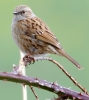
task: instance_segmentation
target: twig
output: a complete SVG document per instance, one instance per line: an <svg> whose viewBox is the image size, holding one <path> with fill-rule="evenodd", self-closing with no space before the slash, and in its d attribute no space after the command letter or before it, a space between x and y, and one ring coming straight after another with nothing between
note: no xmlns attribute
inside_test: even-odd
<svg viewBox="0 0 89 100"><path fill-rule="evenodd" d="M23 96L23 100L27 100L27 89L26 85L22 85L22 90ZM22 74L25 75L26 75L25 66L26 65L23 65L22 70ZM20 50L20 55L21 59L23 59L24 55Z"/></svg>
<svg viewBox="0 0 89 100"><path fill-rule="evenodd" d="M36 60L34 61L43 60L47 60L52 62L58 66L66 75L67 76L68 76L71 81L82 90L85 94L89 95L86 89L81 86L69 73L65 70L63 66L56 61L51 58L47 57L42 57L36 58L37 57L33 58ZM29 59L28 57L28 61L30 61ZM27 60L27 59L26 58L26 60ZM31 63L32 62L30 62L30 63Z"/></svg>
<svg viewBox="0 0 89 100"><path fill-rule="evenodd" d="M24 83L22 86L23 98L23 100L27 100L27 87ZM23 73L22 71L23 75L25 75L25 66L23 69Z"/></svg>
<svg viewBox="0 0 89 100"><path fill-rule="evenodd" d="M39 99L37 95L33 89L34 88L30 85L29 85L31 90L32 90L33 93L36 99L36 100L40 100Z"/></svg>
<svg viewBox="0 0 89 100"><path fill-rule="evenodd" d="M20 84L24 83L26 85L30 85L35 87L39 87L40 88L54 93L58 95L59 97L64 95L68 95L69 97L69 99L74 98L74 97L78 99L76 100L89 100L89 96L85 94L77 92L72 90L59 85L56 83L48 82L45 80L41 80L39 79L26 76L21 76L23 75L16 74L5 72L0 72L0 80L11 81L11 82L22 83Z"/></svg>

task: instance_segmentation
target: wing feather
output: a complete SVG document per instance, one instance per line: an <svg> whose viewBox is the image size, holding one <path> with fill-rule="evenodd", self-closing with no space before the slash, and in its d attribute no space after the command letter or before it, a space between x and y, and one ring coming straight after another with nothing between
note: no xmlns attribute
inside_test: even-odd
<svg viewBox="0 0 89 100"><path fill-rule="evenodd" d="M48 26L40 19L38 18L36 18L31 20L34 20L35 28L36 29L35 32L36 34L37 32L36 37L36 38L42 41L51 45L60 49L62 49L62 47L57 39L54 35L50 30Z"/></svg>
<svg viewBox="0 0 89 100"><path fill-rule="evenodd" d="M28 20L26 19L24 20L25 22L22 21L22 25L23 23L25 27L26 25L25 31L26 29L26 34L25 35L29 36L30 39L30 35L31 36L35 35L35 38L39 39L39 40L51 45L57 48L62 49L62 47L57 39L54 35L46 24L40 19L36 17L33 18ZM20 23L21 25L21 20Z"/></svg>

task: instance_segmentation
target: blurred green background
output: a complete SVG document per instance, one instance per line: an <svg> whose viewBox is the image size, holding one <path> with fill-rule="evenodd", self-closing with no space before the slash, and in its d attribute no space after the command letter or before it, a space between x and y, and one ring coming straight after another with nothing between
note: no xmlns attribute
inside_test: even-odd
<svg viewBox="0 0 89 100"><path fill-rule="evenodd" d="M12 38L11 31L11 24L13 16L13 14L12 13L15 7L22 4L30 6L34 13L46 22L47 24L54 33L59 40L65 51L75 59L82 65L84 69L83 70L79 70L71 63L66 59L64 57L60 57L56 55L51 55L51 57L61 63L70 74L83 86L88 90L89 90L89 43L89 0L0 0L0 71L8 71L8 72L12 71L12 64L14 64L18 65L19 59L20 58L19 54L19 50L15 44ZM46 61L40 61L33 64L35 65L30 65L28 69L26 67L26 71L27 75L34 77L37 77L41 79L53 82L57 81L59 84L68 88L71 87L71 89L78 91L80 91L64 74L57 66L50 62ZM21 84L0 81L0 100L22 100L22 89ZM55 94L36 88L34 88L36 92L40 99L40 100L44 100L47 98L53 98L53 96L57 96ZM35 98L31 91L29 87L28 88L28 100L35 100Z"/></svg>

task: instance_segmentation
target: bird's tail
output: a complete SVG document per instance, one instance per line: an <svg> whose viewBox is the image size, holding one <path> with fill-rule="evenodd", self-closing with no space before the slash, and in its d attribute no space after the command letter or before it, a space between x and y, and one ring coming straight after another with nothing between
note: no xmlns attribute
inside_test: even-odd
<svg viewBox="0 0 89 100"><path fill-rule="evenodd" d="M60 51L59 49L57 50L60 56L60 54L65 57L74 64L77 68L81 69L82 67L80 64L71 57L63 50L61 49Z"/></svg>

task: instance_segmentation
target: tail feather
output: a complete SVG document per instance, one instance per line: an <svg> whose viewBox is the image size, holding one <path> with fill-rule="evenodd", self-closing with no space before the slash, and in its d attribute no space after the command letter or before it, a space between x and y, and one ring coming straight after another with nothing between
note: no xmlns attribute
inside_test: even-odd
<svg viewBox="0 0 89 100"><path fill-rule="evenodd" d="M67 54L64 50L60 50L58 49L59 54L60 54L65 57L74 64L77 68L81 69L82 67L80 64Z"/></svg>

